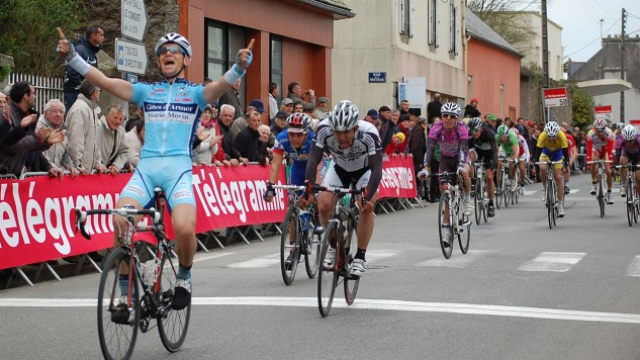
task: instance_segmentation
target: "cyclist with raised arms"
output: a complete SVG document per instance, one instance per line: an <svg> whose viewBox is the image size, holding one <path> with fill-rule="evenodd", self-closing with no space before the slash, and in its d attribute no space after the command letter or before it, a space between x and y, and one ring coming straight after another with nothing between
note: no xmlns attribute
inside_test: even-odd
<svg viewBox="0 0 640 360"><path fill-rule="evenodd" d="M602 119L596 119L593 124L593 128L587 133L587 162L601 160L613 160L613 152L615 140L615 136L612 130L608 128L606 120ZM610 163L604 163L607 183L606 203L613 204L615 201L612 194L613 179L611 165ZM598 170L598 166L592 164L591 169L591 175L592 185L590 195L596 195L597 189L597 183L596 178Z"/></svg>
<svg viewBox="0 0 640 360"><path fill-rule="evenodd" d="M358 242L358 248L353 262L350 269L350 275L359 277L363 276L366 270L366 253L373 230L374 224L373 210L377 199L378 189L382 176L382 170L383 150L378 132L374 125L365 121L359 121L358 107L350 101L344 100L338 103L324 120L319 123L315 139L307 165L305 178L311 184L315 182L318 164L322 161L324 151L328 153L333 157L322 182L322 186L341 187L346 188L355 183L356 190L366 186L366 191L363 195L358 195L359 220L356 231ZM327 224L335 205L336 199L332 193L326 192L320 192L317 198L318 211L321 223L326 228ZM335 244L331 244L325 257L324 267L331 267L335 258ZM365 196L366 204L362 208L361 196ZM304 200L300 206L305 205Z"/></svg>
<svg viewBox="0 0 640 360"><path fill-rule="evenodd" d="M244 75L251 62L253 39L247 49L239 50L235 64L217 81L206 85L191 83L185 79L185 70L191 61L193 52L189 41L178 33L169 33L161 37L154 48L163 80L153 83L133 83L120 79L107 77L99 70L91 66L75 52L73 45L66 39L62 31L58 28L59 41L57 50L72 68L94 84L125 101L137 103L143 111L145 124L144 144L138 166L123 190L116 204L117 208L128 206L138 209L153 205L155 186L161 187L166 194L175 233L179 267L172 306L176 311L184 308L191 302L191 269L196 248L195 228L197 215L192 183L191 149L200 116L206 105L216 100ZM120 246L126 224L125 220L115 216L114 221L114 246ZM128 294L128 269L121 269L119 284L122 296Z"/></svg>
<svg viewBox="0 0 640 360"><path fill-rule="evenodd" d="M640 165L640 135L634 125L628 124L621 130L621 136L616 143L616 154L615 163L624 166L630 163L637 166ZM621 196L626 197L626 192L627 168L620 168L620 173L622 185L621 190ZM640 184L640 167L634 173L636 184ZM636 194L637 197L640 194Z"/></svg>
<svg viewBox="0 0 640 360"><path fill-rule="evenodd" d="M424 168L419 172L418 176L422 178L428 176L430 169L429 165L437 144L441 150L441 156L439 172L456 172L462 175L464 184L461 184L464 195L463 200L465 204L464 213L468 216L474 211L474 205L470 198L471 183L468 144L468 130L460 118L461 110L460 106L452 102L448 102L441 107L442 121L433 125L429 133L427 144L427 151L424 162ZM445 219L443 226L450 226L448 216L449 211L447 203L445 210ZM450 240L448 236L442 241L446 248L450 245ZM441 191L444 192L444 188L441 185Z"/></svg>
<svg viewBox="0 0 640 360"><path fill-rule="evenodd" d="M510 131L507 125L503 124L498 127L496 134L496 142L499 149L498 156L510 159L510 160L514 161L508 164L509 168L509 172L511 179L515 179L515 163L517 162L520 155L520 146L518 140L517 135ZM496 176L499 184L503 179L499 178L501 175L501 171L503 164L502 160L498 160ZM515 191L517 187L517 183L513 180L510 185L512 191Z"/></svg>
<svg viewBox="0 0 640 360"><path fill-rule="evenodd" d="M545 162L549 161L556 162L562 160L563 164L554 164L554 175L558 190L564 188L563 171L567 171L569 163L568 146L566 137L560 126L556 122L550 121L545 126L543 131L538 138L535 151L534 162ZM540 177L543 187L540 194L541 201L546 201L546 188L547 164L540 164ZM558 217L565 217L565 210L563 205L564 195L564 191L557 191L558 203Z"/></svg>
<svg viewBox="0 0 640 360"><path fill-rule="evenodd" d="M469 120L467 126L469 130L470 140L470 145L469 154L471 163L478 161L482 162L485 170L487 185L487 196L489 200L488 207L488 217L495 217L495 208L494 204L495 196L495 187L494 176L498 161L497 156L498 152L497 148L495 135L489 126L484 126L483 122L480 118L476 117ZM476 177L473 166L470 169L472 178Z"/></svg>
<svg viewBox="0 0 640 360"><path fill-rule="evenodd" d="M276 138L273 150L273 157L272 166L264 197L265 201L271 202L275 193L273 186L277 180L278 175L285 156L291 160L291 167L289 184L294 185L304 185L306 167L308 158L313 144L314 134L311 130L311 118L307 115L303 113L293 113L287 117L287 128L280 132ZM293 221L289 230L291 244L295 243L295 229ZM293 262L292 251L285 261L285 265L289 270Z"/></svg>

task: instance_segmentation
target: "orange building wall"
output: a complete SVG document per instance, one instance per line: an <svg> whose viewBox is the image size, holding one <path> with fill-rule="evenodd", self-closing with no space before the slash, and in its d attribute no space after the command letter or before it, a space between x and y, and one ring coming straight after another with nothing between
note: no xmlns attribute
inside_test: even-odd
<svg viewBox="0 0 640 360"><path fill-rule="evenodd" d="M205 18L211 19L247 28L248 39L255 38L253 62L246 75L246 99L259 98L268 103L270 34L281 36L283 41L283 82L282 97L286 96L288 82L299 81L304 89L313 88L316 92L316 96L331 96L331 48L333 44L333 16L307 5L292 1L243 0L239 1L217 0L177 0L180 7L180 31L189 39L194 50L194 55L187 74L188 79L195 82L201 82L205 73Z"/></svg>
<svg viewBox="0 0 640 360"><path fill-rule="evenodd" d="M499 117L509 116L509 107L516 107L516 117L520 115L520 57L489 44L472 38L469 42L468 53L468 75L473 77L473 92L466 95L468 104L472 97L477 97L479 101L478 108L483 116L490 113L494 114ZM504 108L501 109L501 84L504 84Z"/></svg>

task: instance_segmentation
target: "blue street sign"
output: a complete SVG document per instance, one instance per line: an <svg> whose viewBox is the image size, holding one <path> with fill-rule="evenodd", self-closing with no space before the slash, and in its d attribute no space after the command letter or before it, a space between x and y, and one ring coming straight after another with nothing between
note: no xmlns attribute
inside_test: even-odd
<svg viewBox="0 0 640 360"><path fill-rule="evenodd" d="M386 83L386 72L369 72L369 83Z"/></svg>

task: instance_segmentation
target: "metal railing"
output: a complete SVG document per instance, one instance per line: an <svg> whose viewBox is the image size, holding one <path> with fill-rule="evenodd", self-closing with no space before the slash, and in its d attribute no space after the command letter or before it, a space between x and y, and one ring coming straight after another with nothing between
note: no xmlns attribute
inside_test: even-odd
<svg viewBox="0 0 640 360"><path fill-rule="evenodd" d="M58 99L64 102L63 78L55 77L47 77L14 73L10 73L8 82L10 85L20 81L27 81L33 85L36 90L36 104L33 106L40 112L44 112L44 106L50 99Z"/></svg>

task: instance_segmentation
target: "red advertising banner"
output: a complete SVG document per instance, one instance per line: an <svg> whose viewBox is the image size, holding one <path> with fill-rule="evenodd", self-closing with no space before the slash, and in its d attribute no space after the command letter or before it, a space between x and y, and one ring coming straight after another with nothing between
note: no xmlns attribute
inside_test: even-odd
<svg viewBox="0 0 640 360"><path fill-rule="evenodd" d="M48 177L34 177L23 180L0 180L0 269L14 267L109 248L113 245L113 225L111 216L97 215L89 217L86 223L86 229L92 236L91 240L86 240L79 234L74 234L75 218L73 209L78 208L86 209L113 208L121 190L132 174L121 174L116 176L104 175L79 176L75 178L65 177L63 181L55 180ZM198 215L196 228L198 232L224 227L282 221L287 207L285 195L279 192L272 203L266 203L263 198L270 167L252 165L235 168L194 167L193 179ZM167 231L171 237L170 218L166 215ZM285 178L282 170L279 181L284 182Z"/></svg>
<svg viewBox="0 0 640 360"><path fill-rule="evenodd" d="M610 105L606 105L602 106L596 106L595 109L595 113L598 114L612 113L612 106Z"/></svg>
<svg viewBox="0 0 640 360"><path fill-rule="evenodd" d="M121 174L116 176L106 175L79 176L75 178L65 177L63 181L46 177L30 177L23 180L0 180L0 270L110 248L113 243L113 231L112 216L96 215L87 218L86 230L93 237L89 241L74 232L74 208L89 209L106 209L114 207L121 191L132 174ZM283 221L288 205L285 191L279 190L270 204L262 200L271 167L251 165L234 168L194 166L192 178L197 207L196 233L213 229ZM412 159L391 158L383 163L383 174L379 197L417 197ZM173 237L170 218L166 213L165 220L168 236ZM283 167L277 183L283 184L286 180Z"/></svg>
<svg viewBox="0 0 640 360"><path fill-rule="evenodd" d="M415 177L413 163L413 158L409 157L405 158L397 157L392 157L383 163L383 174L379 189L379 199L387 198L391 197L396 198L413 198L417 197L417 190L415 182Z"/></svg>

